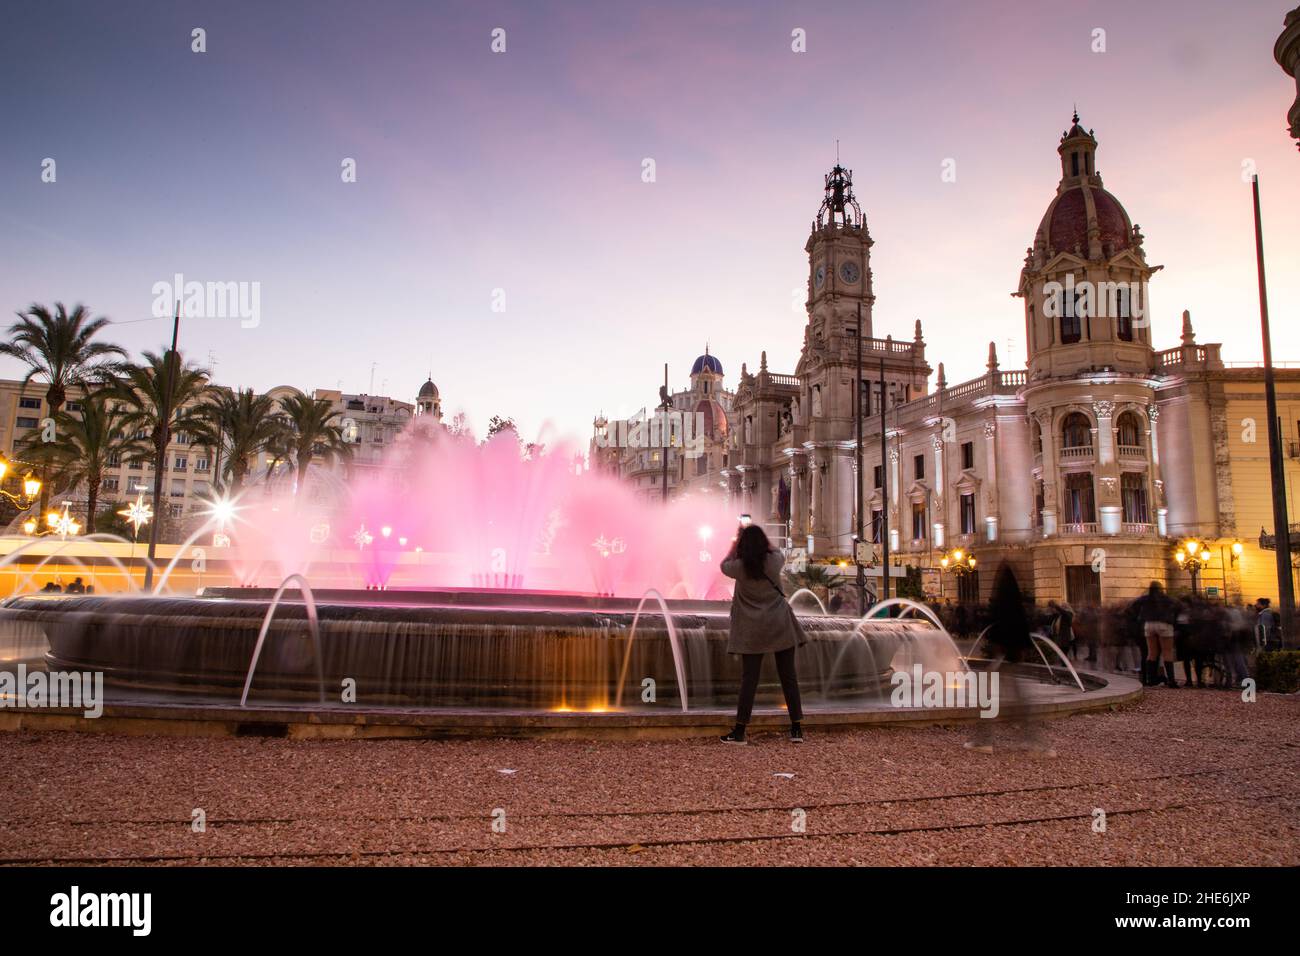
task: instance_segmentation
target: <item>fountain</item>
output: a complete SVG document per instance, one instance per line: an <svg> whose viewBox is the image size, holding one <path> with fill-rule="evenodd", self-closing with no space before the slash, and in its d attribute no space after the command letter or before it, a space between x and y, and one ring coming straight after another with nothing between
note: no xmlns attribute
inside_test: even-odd
<svg viewBox="0 0 1300 956"><path fill-rule="evenodd" d="M512 431L481 444L428 433L413 424L391 451L390 467L347 488L311 472L302 482L271 475L248 486L236 501L222 503L186 546L210 533L212 562L224 565L230 583L186 595L17 595L0 604L0 630L43 633L49 669L103 671L112 701L190 703L224 707L290 707L322 714L388 711L507 714L715 713L734 706L740 675L739 659L727 653L730 582L718 570L736 519L724 501L701 494L664 505L641 498L627 483L574 468L572 447L524 453ZM809 642L798 650L797 663L809 712L885 707L892 673L916 665L952 673L967 666L929 608L897 599L877 607L913 617L865 618L799 613ZM759 690L760 705L778 702L780 689L772 674ZM179 551L161 576L160 590L181 558ZM624 696L625 682L643 690ZM257 587L273 574L274 588ZM642 613L650 600L659 613Z"/></svg>

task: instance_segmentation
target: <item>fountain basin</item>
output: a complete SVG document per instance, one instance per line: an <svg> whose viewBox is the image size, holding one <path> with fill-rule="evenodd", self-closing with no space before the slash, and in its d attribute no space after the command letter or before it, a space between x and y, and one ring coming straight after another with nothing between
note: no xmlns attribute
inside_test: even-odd
<svg viewBox="0 0 1300 956"><path fill-rule="evenodd" d="M680 705L680 692L669 634L657 605L646 605L632 637L635 600L588 595L486 590L371 591L316 591L324 698L328 704L595 713ZM271 605L271 590L211 589L196 597L23 596L0 605L0 621L40 628L49 644L49 669L102 671L108 686L196 699L238 701L263 619ZM887 685L899 652L942 634L924 621L867 621L859 638L855 619L813 614L799 616L810 639L796 658L806 701L877 700ZM725 652L730 615L728 602L668 601L668 608L676 627L691 708L734 705L740 674L740 659ZM249 704L315 701L321 692L305 605L297 591L287 591L277 609L250 689ZM771 664L760 687L760 702L781 700ZM617 689L627 660L621 705Z"/></svg>

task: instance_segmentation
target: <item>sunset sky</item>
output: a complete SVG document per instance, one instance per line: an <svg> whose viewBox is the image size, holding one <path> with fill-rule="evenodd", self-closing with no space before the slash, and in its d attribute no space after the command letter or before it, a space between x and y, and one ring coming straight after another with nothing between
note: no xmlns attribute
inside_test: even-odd
<svg viewBox="0 0 1300 956"><path fill-rule="evenodd" d="M732 2L704 12L684 3L6 2L0 11L0 306L7 316L33 302L82 302L119 323L110 335L130 350L161 347L171 322L151 317L155 282L186 279L261 283L260 324L204 317L183 323L182 348L229 386L371 389L410 401L430 371L449 415L462 408L481 431L492 414L513 415L530 437L547 421L585 441L595 413L625 414L654 401L664 361L677 388L707 341L734 388L742 361L792 373L803 337L804 244L838 140L874 240L875 334L909 337L919 317L932 361L955 383L981 373L991 338L1007 367L1024 362L1022 303L1009 295L1060 174L1055 148L1074 107L1099 140L1098 171L1145 235L1148 260L1165 266L1151 284L1157 348L1176 345L1181 310L1190 308L1199 340L1223 342L1226 361L1261 357L1248 162L1260 173L1276 358L1300 361L1300 157L1284 126L1295 86L1271 58L1289 1L985 3ZM193 28L206 30L207 53L191 52ZM356 159L357 183L341 182L343 159ZM491 52L492 29L506 30L506 53ZM806 30L807 53L791 52L793 29ZM57 182L41 182L43 159L57 161ZM642 159L655 159L657 181L642 182ZM956 183L941 181L944 160L956 160ZM1096 28L1106 30L1106 53L1091 52ZM493 312L494 290L504 290L505 312Z"/></svg>

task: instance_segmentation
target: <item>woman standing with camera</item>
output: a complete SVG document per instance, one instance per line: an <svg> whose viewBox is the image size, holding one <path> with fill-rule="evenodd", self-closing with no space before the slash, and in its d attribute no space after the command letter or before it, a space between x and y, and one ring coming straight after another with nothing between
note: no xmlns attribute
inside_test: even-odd
<svg viewBox="0 0 1300 956"><path fill-rule="evenodd" d="M735 728L720 738L725 743L746 744L745 730L751 716L764 656L769 653L774 654L790 720L790 741L803 743L801 703L795 665L795 649L806 641L806 637L779 584L784 558L780 551L773 548L763 529L748 523L740 531L721 567L722 573L736 581L731 610L728 652L742 656L742 675Z"/></svg>

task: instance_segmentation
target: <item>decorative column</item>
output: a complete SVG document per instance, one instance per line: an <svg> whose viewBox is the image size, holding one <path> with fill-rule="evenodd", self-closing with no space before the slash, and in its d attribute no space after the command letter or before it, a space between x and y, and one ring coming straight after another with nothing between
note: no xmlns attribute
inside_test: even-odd
<svg viewBox="0 0 1300 956"><path fill-rule="evenodd" d="M1115 403L1111 401L1095 401L1092 406L1097 420L1096 432L1099 440L1097 452L1099 466L1106 466L1115 461L1113 416Z"/></svg>
<svg viewBox="0 0 1300 956"><path fill-rule="evenodd" d="M1148 472L1149 489L1148 494L1156 515L1157 534L1162 537L1168 533L1167 508L1164 501L1164 484L1160 465L1157 423L1159 415L1159 407L1153 403L1147 407L1148 426L1147 431L1151 460Z"/></svg>
<svg viewBox="0 0 1300 956"><path fill-rule="evenodd" d="M901 454L897 448L890 448L889 453L889 484L890 500L884 506L892 515L890 522L890 548L892 553L899 553L901 536L900 530L901 514L899 505L900 497L900 464Z"/></svg>
<svg viewBox="0 0 1300 956"><path fill-rule="evenodd" d="M1057 488L1058 466L1056 456L1055 432L1052 421L1053 417L1050 410L1042 410L1035 415L1039 425L1043 452L1043 467L1044 502L1041 514L1043 537L1055 536L1057 529Z"/></svg>
<svg viewBox="0 0 1300 956"><path fill-rule="evenodd" d="M1116 490L1119 480L1113 421L1115 403L1111 401L1095 401L1092 406L1097 419L1097 463L1094 486L1102 490L1097 505L1099 529L1102 534L1113 535L1119 534L1122 528L1122 509L1118 503Z"/></svg>
<svg viewBox="0 0 1300 956"><path fill-rule="evenodd" d="M985 523L986 525L986 538L989 543L995 543L998 537L997 464L997 429L995 421L985 422L984 431L986 443L987 479L987 494Z"/></svg>
<svg viewBox="0 0 1300 956"><path fill-rule="evenodd" d="M812 456L812 467L810 474L813 490L811 507L812 511L812 535L815 547L820 547L823 552L829 539L830 521L830 513L833 509L833 500L829 495L831 463L826 448L816 447Z"/></svg>
<svg viewBox="0 0 1300 956"><path fill-rule="evenodd" d="M792 452L791 457L791 546L797 548L806 548L809 528L809 517L810 513L809 502L810 492L808 456L802 452Z"/></svg>
<svg viewBox="0 0 1300 956"><path fill-rule="evenodd" d="M931 507L932 527L932 541L936 549L944 549L946 540L947 506L944 482L944 441L941 432L932 436L932 444L934 455L934 480L933 499ZM940 423L940 430L944 426Z"/></svg>

